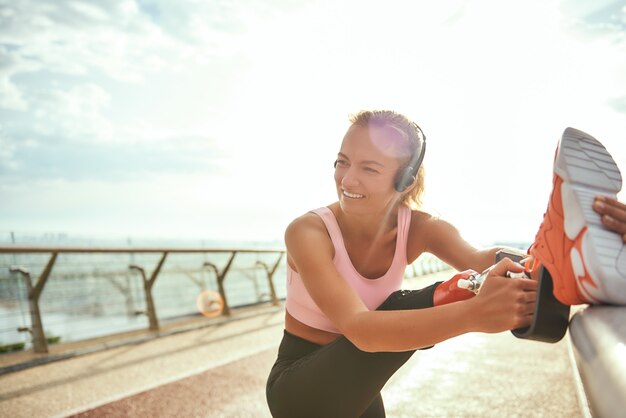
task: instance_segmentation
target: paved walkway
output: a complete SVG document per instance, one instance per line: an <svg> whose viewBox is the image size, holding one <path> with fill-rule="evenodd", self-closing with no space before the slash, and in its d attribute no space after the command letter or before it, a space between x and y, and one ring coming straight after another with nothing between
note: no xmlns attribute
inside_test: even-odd
<svg viewBox="0 0 626 418"><path fill-rule="evenodd" d="M283 309L265 307L237 320L55 362L0 376L0 417L144 417L270 417L264 398L265 379L273 362L282 333ZM389 381L383 392L388 417L585 417L579 405L575 375L569 353L568 336L556 345L519 340L508 333L496 334L468 334L440 344L433 349L419 352ZM438 278L431 276L414 283L415 287L427 284Z"/></svg>

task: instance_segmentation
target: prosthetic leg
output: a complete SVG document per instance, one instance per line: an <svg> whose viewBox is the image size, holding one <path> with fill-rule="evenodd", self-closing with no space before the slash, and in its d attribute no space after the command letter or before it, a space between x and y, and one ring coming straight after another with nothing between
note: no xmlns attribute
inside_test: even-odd
<svg viewBox="0 0 626 418"><path fill-rule="evenodd" d="M553 343L560 341L568 330L570 306L563 304L556 299L553 292L553 283L549 271L542 266L539 271L537 300L532 324L528 327L511 330L512 334L518 338ZM472 298L479 290L487 273L480 274L472 270L468 270L456 274L450 279L440 284L435 290L433 296L433 305L437 306ZM504 258L508 258L518 263L522 261L523 257L519 255L501 250L496 255L496 263Z"/></svg>
<svg viewBox="0 0 626 418"><path fill-rule="evenodd" d="M537 299L533 319L533 323L528 327L520 328L512 330L512 334L518 338L553 343L560 341L567 331L569 320L570 306L563 304L556 299L553 292L553 283L549 271L542 266L539 272ZM503 251L499 251L496 255L496 263L505 257L517 262L523 260L521 256Z"/></svg>

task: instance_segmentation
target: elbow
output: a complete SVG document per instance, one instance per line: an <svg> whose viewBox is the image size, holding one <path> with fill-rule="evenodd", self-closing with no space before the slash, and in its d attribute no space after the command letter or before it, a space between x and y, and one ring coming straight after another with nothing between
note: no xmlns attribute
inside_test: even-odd
<svg viewBox="0 0 626 418"><path fill-rule="evenodd" d="M349 341L359 350L363 352L373 353L378 351L373 343L368 339L366 335L359 335L355 333L351 333L349 334L344 334Z"/></svg>
<svg viewBox="0 0 626 418"><path fill-rule="evenodd" d="M363 352L373 353L381 350L376 345L371 332L368 332L368 328L364 322L358 318L355 318L344 326L342 331L344 336L358 349Z"/></svg>

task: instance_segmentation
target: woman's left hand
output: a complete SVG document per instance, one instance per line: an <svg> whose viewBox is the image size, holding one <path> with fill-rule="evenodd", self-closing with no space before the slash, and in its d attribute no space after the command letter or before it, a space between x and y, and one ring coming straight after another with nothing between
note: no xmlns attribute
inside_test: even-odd
<svg viewBox="0 0 626 418"><path fill-rule="evenodd" d="M603 196L597 196L593 205L594 210L602 216L602 223L608 228L618 233L622 236L622 240L626 243L626 205L614 199Z"/></svg>

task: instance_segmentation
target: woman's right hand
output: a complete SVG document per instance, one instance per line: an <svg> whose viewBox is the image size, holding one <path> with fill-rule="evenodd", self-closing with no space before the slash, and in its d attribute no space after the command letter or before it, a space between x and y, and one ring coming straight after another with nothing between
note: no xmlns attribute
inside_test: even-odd
<svg viewBox="0 0 626 418"><path fill-rule="evenodd" d="M624 243L626 243L626 204L620 202L605 196L596 196L593 206L594 210L602 216L602 223L608 228L620 234Z"/></svg>
<svg viewBox="0 0 626 418"><path fill-rule="evenodd" d="M538 285L537 281L523 278L510 278L506 277L507 272L524 272L524 267L507 258L505 258L490 268L489 272L481 287L479 294L474 298L466 301L473 304L473 314L477 331L482 332L495 333L528 326L532 323L532 319L535 309Z"/></svg>

